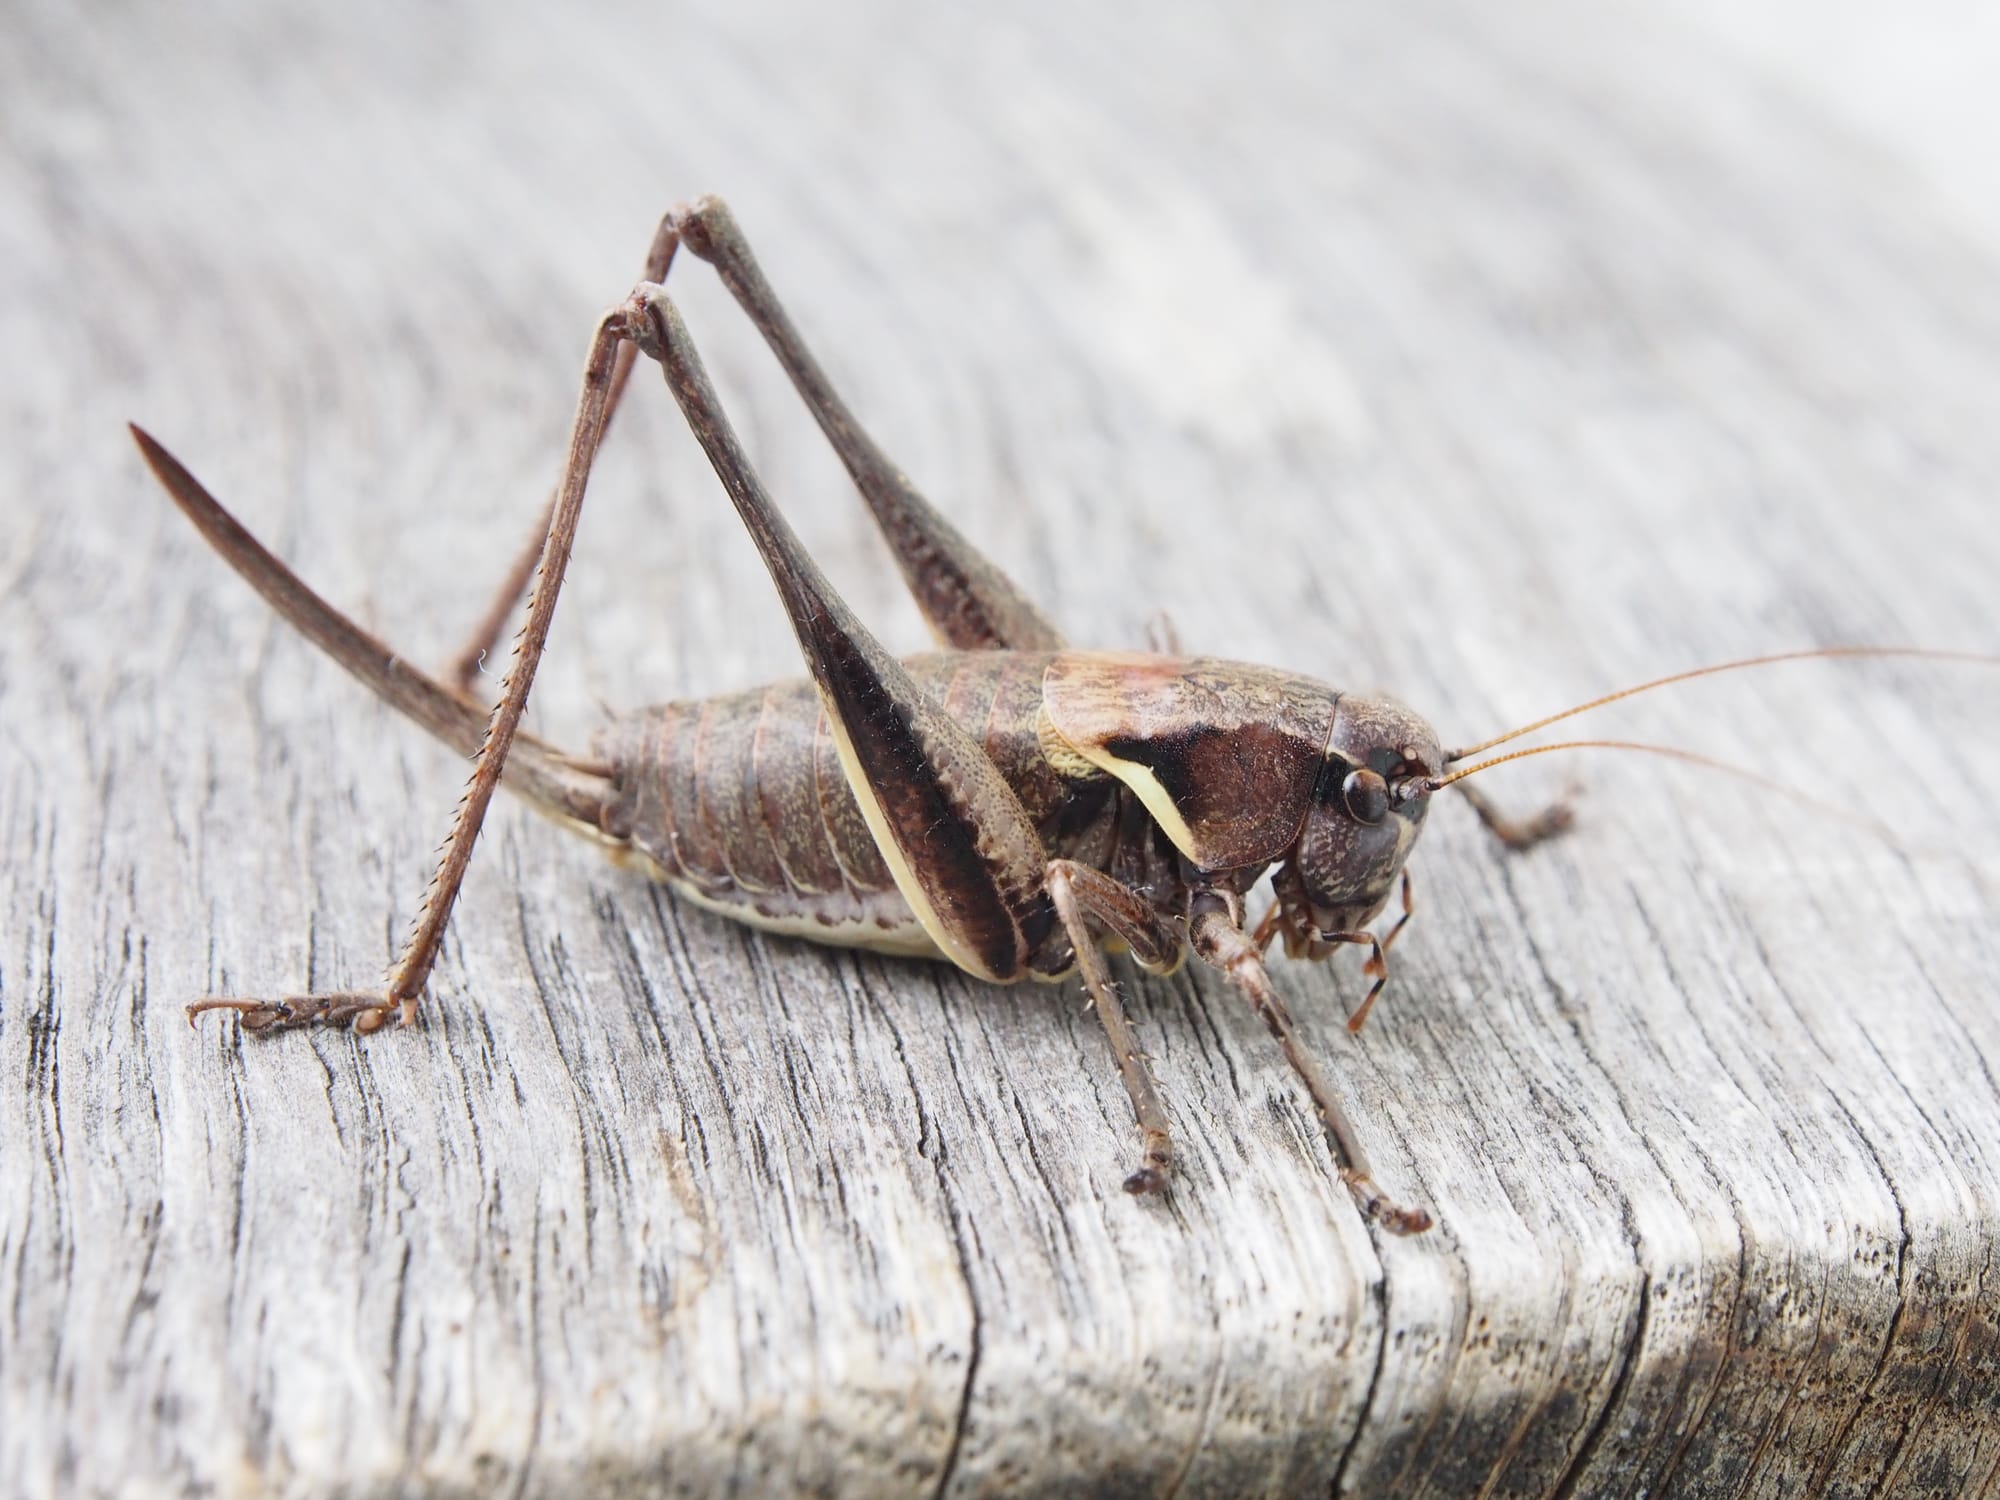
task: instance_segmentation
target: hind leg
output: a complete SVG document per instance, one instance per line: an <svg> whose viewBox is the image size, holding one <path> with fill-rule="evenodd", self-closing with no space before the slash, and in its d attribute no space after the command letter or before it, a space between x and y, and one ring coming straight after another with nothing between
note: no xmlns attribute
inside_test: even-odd
<svg viewBox="0 0 2000 1500"><path fill-rule="evenodd" d="M461 692L471 696L495 646L539 566L561 493L560 482L547 498L537 520L486 609L475 624L452 661L448 680ZM662 283L670 270L680 240L671 213L658 224L642 268L641 282ZM608 387L600 439L616 415L637 353L629 343L621 343L616 353Z"/></svg>
<svg viewBox="0 0 2000 1500"><path fill-rule="evenodd" d="M941 644L957 649L1060 650L1062 636L1025 594L936 510L897 465L882 452L832 386L762 272L735 217L721 199L709 195L677 209L670 215L687 250L712 264L722 282L764 338L870 508L922 613Z"/></svg>
<svg viewBox="0 0 2000 1500"><path fill-rule="evenodd" d="M1157 1191L1165 1182L1172 1153L1164 1109L1083 916L1085 909L1104 908L1107 921L1125 919L1125 908L1062 861L1049 862L1037 829L1010 785L973 735L926 695L850 610L809 556L747 460L676 309L660 287L640 287L627 308L633 340L663 367L670 388L756 544L784 604L832 728L843 772L900 892L939 950L968 973L1001 983L1056 970L1049 961L1068 938L1116 1057L1142 1136L1141 1163L1125 1182L1131 1192Z"/></svg>
<svg viewBox="0 0 2000 1500"><path fill-rule="evenodd" d="M395 1020L413 1023L488 806L506 768L548 633L571 551L589 469L602 433L623 327L615 313L600 321L592 339L564 472L541 549L537 586L509 664L504 690L478 738L470 780L453 816L440 862L422 900L415 926L383 992L332 992L272 1000L213 998L188 1007L191 1018L211 1009L234 1010L248 1030L268 1030L315 1023L347 1025L369 1033ZM136 427L133 433L148 464L173 498L229 559L280 607L287 582L333 620L354 630L242 531L173 457ZM464 728L464 702L407 667L399 673L392 653L377 689L448 740L458 742ZM594 820L586 775L574 772L578 788L564 789L562 768L548 767L558 810L586 822ZM382 649L355 630L354 650ZM323 634L313 637L338 656L342 651Z"/></svg>

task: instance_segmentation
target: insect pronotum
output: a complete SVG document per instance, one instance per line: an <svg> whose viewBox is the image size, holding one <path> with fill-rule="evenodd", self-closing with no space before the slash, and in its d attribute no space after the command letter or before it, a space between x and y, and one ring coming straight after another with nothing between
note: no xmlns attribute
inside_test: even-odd
<svg viewBox="0 0 2000 1500"><path fill-rule="evenodd" d="M1993 661L1967 654L1855 648L1726 663L1640 685L1463 749L1446 750L1430 724L1393 699L1344 692L1293 673L1209 658L1074 650L1037 608L926 501L858 426L781 308L726 206L708 197L664 216L636 290L595 325L562 478L533 537L447 684L425 674L317 596L237 522L147 433L132 429L147 463L204 536L286 619L393 706L475 762L413 932L384 989L259 1000L208 998L187 1010L229 1009L252 1032L323 1023L368 1032L414 1019L488 804L500 782L640 865L693 903L761 927L825 942L945 959L992 982L1080 974L1108 1038L1140 1130L1139 1162L1123 1183L1134 1194L1162 1190L1174 1159L1167 1117L1102 955L1114 941L1150 973L1171 972L1191 952L1226 975L1270 1031L1309 1093L1359 1211L1397 1234L1428 1229L1430 1213L1390 1198L1268 975L1263 955L1275 937L1292 957L1319 960L1348 945L1366 946L1370 988L1348 1021L1357 1030L1387 978L1387 955L1412 914L1407 862L1436 791L1457 784L1491 831L1519 850L1569 825L1562 804L1520 822L1504 818L1462 779L1538 747L1468 764L1469 757L1605 702L1689 677L1802 656L1911 654ZM575 538L589 468L639 352L654 359L758 547L796 632L811 680L630 713L608 724L589 756L570 756L519 729ZM750 467L663 283L681 248L710 263L770 346L870 507L942 649L904 661L889 655L822 576ZM498 699L489 712L471 695L479 662L534 576L533 594ZM1268 871L1276 899L1255 925L1246 922L1246 897ZM1370 927L1400 892L1400 912L1384 936Z"/></svg>

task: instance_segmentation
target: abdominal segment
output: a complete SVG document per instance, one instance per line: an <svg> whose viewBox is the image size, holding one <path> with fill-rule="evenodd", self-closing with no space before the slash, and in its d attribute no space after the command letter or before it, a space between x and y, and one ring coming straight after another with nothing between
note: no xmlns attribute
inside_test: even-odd
<svg viewBox="0 0 2000 1500"><path fill-rule="evenodd" d="M612 766L613 792L604 811L604 827L660 879L697 904L758 927L819 942L917 956L942 957L901 895L845 778L826 716L812 682L799 680L734 694L649 708L614 721L599 737L598 755ZM915 657L906 663L919 684L978 737L1037 823L1066 834L1076 821L1073 788L1041 755L1035 729L1046 655L983 651Z"/></svg>

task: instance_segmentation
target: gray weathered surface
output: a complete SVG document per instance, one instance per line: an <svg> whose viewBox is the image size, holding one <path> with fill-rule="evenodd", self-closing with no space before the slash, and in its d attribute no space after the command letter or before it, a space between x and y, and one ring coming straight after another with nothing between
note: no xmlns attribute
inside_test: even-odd
<svg viewBox="0 0 2000 1500"><path fill-rule="evenodd" d="M151 489L118 424L141 417L316 583L423 660L444 657L551 477L590 316L625 289L658 209L700 189L727 192L795 311L886 444L1084 643L1133 644L1162 605L1191 645L1398 689L1452 736L1481 734L1616 683L1743 651L1865 639L1994 648L2000 478L2000 238L1807 78L1633 11L1437 3L1079 20L1065 8L762 7L715 20L532 7L259 8L181 28L158 6L82 22L57 3L16 5L0 37L0 413L0 1488L25 1494L1007 1490L1386 1494L1990 1494L2000 1490L2000 1010L1995 1010L2000 682L1976 669L1794 667L1638 704L1591 727L1701 746L1893 821L1914 853L1725 781L1634 758L1548 760L1486 783L1523 806L1576 773L1590 787L1578 836L1514 862L1443 808L1416 865L1422 906L1386 1000L1358 1045L1339 1026L1355 966L1279 969L1391 1185L1435 1207L1438 1233L1386 1242L1358 1224L1276 1051L1223 987L1198 974L1134 987L1188 1164L1170 1203L1125 1198L1131 1121L1100 1036L1073 996L759 938L677 905L511 805L488 826L421 1033L247 1043L179 1013L203 992L371 982L402 935L460 771L270 620ZM647 378L600 469L533 722L578 743L606 703L726 689L796 670L781 616L720 494ZM697 268L684 302L772 483L862 614L914 647L915 613L776 370Z"/></svg>

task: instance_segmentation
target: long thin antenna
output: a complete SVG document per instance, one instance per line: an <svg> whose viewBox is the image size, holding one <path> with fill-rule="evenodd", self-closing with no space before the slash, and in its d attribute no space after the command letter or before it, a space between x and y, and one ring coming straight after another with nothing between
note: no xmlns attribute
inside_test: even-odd
<svg viewBox="0 0 2000 1500"><path fill-rule="evenodd" d="M1957 651L1898 647L1843 646L1770 654L1701 667L1668 675L1611 693L1532 722L1476 744L1450 751L1445 758L1448 765L1577 715L1659 688L1708 676L1746 669L1802 660L1828 658L1912 658L2000 666L2000 655Z"/></svg>
<svg viewBox="0 0 2000 1500"><path fill-rule="evenodd" d="M1869 830L1893 846L1904 847L1897 833L1886 824L1858 813L1848 807L1814 797L1789 784L1744 767L1675 746L1620 740L1578 740L1560 742L1500 754L1438 777L1425 778L1414 784L1424 792L1433 792L1498 765L1551 752L1586 748L1637 751L1660 755L1736 777L1783 796L1821 813Z"/></svg>

